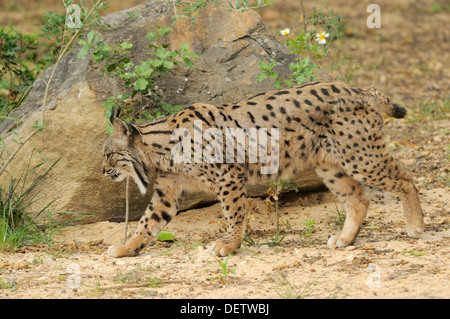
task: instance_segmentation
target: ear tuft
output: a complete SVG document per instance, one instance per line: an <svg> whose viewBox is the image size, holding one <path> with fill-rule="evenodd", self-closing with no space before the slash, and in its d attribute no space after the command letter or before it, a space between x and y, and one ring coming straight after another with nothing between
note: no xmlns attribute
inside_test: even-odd
<svg viewBox="0 0 450 319"><path fill-rule="evenodd" d="M109 120L111 124L113 124L114 118L114 106L112 106L111 109L110 117Z"/></svg>
<svg viewBox="0 0 450 319"><path fill-rule="evenodd" d="M119 118L121 111L121 107L118 108L117 111L116 115L114 115L114 106L112 106L111 109L110 117L109 120L112 125L114 121L114 118Z"/></svg>

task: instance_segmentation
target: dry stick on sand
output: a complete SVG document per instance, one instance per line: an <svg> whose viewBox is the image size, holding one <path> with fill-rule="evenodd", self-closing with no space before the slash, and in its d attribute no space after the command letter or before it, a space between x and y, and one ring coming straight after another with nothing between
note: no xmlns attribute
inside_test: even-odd
<svg viewBox="0 0 450 319"><path fill-rule="evenodd" d="M125 194L126 196L126 200L125 205L126 203L125 212L125 223L124 238L123 242L125 243L127 238L127 233L129 217L129 177L127 177L126 182L126 190Z"/></svg>
<svg viewBox="0 0 450 319"><path fill-rule="evenodd" d="M150 284L146 283L143 284L139 284L119 285L113 285L109 286L97 287L101 290L120 289L129 288L127 289L134 288L139 288L152 286ZM160 282L158 283L165 284L190 284L189 282L182 280L160 280Z"/></svg>

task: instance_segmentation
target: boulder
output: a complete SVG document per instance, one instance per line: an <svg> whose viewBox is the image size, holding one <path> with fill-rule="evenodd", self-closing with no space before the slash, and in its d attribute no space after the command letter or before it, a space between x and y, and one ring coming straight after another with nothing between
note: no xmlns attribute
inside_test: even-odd
<svg viewBox="0 0 450 319"><path fill-rule="evenodd" d="M37 196L32 207L41 208L49 204L51 210L88 213L83 222L123 219L125 210L125 183L116 183L101 174L102 146L107 136L103 102L119 90L121 82L107 76L102 76L89 57L77 59L79 47L75 46L64 57L55 75L50 91L46 121L47 127L40 133L36 134L23 146L0 179L1 187L8 185L11 176L19 176L26 168L32 155L30 168L42 161L41 154L49 164L60 159L48 175L39 183L35 191ZM190 42L192 51L198 54L193 67L176 67L166 76L159 79L157 84L164 93L165 99L172 104L185 105L196 102L205 102L216 104L239 100L273 88L273 82L267 81L259 83L255 79L260 70L257 62L273 59L277 62L276 71L281 75L289 74L288 65L293 59L287 48L275 39L271 32L254 11L230 11L209 6L201 11L194 24L188 19L177 21L167 39L173 48L178 48L182 42ZM149 41L146 36L151 25L171 26L174 7L172 3L150 1L130 9L108 15L103 20L112 27L101 31L104 42L125 41L133 44L133 55L138 60L147 59L146 51ZM9 116L21 120L19 129L16 122L5 120L0 126L0 131L9 154L15 148L17 136L26 136L34 122L40 115L45 87L51 72L51 67L37 79L26 101ZM141 196L134 182L130 182L130 220L139 219L153 194L151 188L145 197ZM183 200L182 210L216 200L215 194L201 193L189 193ZM301 190L308 191L323 186L312 171L305 171L295 179ZM267 185L251 186L249 195L262 197L267 190ZM46 169L45 165L29 173L28 180L32 180ZM137 19L131 19L127 11L139 11ZM64 214L59 219L77 217Z"/></svg>

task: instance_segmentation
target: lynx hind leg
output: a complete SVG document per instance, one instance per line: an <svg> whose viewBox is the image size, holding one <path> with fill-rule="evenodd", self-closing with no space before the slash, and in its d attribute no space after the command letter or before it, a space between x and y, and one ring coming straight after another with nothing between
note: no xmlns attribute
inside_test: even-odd
<svg viewBox="0 0 450 319"><path fill-rule="evenodd" d="M359 233L360 226L367 212L370 202L366 199L362 185L359 182L345 174L343 170L337 166L329 164L322 164L316 168L316 173L323 181L329 189L338 199L343 205L346 211L346 218L342 229L339 234L331 236L328 241L328 246L331 248L348 246L354 242L358 233Z"/></svg>
<svg viewBox="0 0 450 319"><path fill-rule="evenodd" d="M176 214L178 205L178 200L181 195L182 187L178 184L174 183L168 178L160 177L156 179L154 186L154 193L151 202L148 206L144 214L141 218L139 222L136 230L132 237L124 244L115 244L108 249L108 254L113 257L125 257L138 255L141 249L145 247L149 240L153 236L157 236L166 224L167 225Z"/></svg>
<svg viewBox="0 0 450 319"><path fill-rule="evenodd" d="M389 191L399 196L402 201L407 234L411 237L417 237L425 230L425 224L423 220L423 214L417 190L416 188L411 174L398 164L395 161L391 156L380 159L379 163L385 164L383 165L374 165L374 168L378 166L379 167L372 176L366 176L362 178L362 182L367 185L376 187L382 190Z"/></svg>

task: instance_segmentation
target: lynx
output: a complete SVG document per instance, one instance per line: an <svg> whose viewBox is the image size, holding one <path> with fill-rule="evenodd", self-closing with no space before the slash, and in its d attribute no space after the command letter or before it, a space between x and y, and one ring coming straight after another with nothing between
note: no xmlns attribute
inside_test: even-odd
<svg viewBox="0 0 450 319"><path fill-rule="evenodd" d="M112 112L110 120L115 130L103 147L103 173L118 182L127 177L132 177L143 194L150 184L149 172L156 169L156 178L153 182L154 193L145 213L140 220L136 232L126 243L111 246L108 252L113 257L134 256L176 216L180 198L186 191L196 188L208 188L215 191L220 202L227 228L226 234L210 246L213 255L226 256L240 247L244 232L247 200L246 185L270 179L286 179L306 168L313 168L324 183L343 205L347 213L341 233L329 237L328 244L329 248L344 247L354 242L370 204L364 193L363 185L375 187L398 195L402 199L407 235L417 237L425 228L420 201L411 174L401 167L389 153L384 141L382 111L395 118L403 118L406 114L406 109L394 103L374 88L360 89L338 82L326 83L314 82L291 88L261 93L239 102L216 106L203 103L193 104L170 116L137 124L128 124ZM224 146L236 137L227 133L241 129L246 134L246 138L235 143L235 150L231 151ZM266 134L266 140L263 135L252 134L252 129ZM196 139L194 134L202 134L208 138ZM244 156L239 154L239 148L247 150ZM273 168L269 174L266 170L269 166ZM252 145L259 150L248 149ZM183 146L184 156L180 155Z"/></svg>

